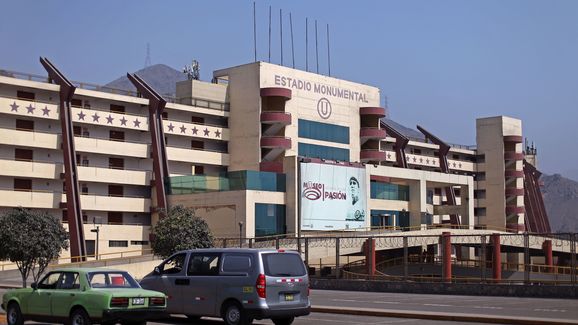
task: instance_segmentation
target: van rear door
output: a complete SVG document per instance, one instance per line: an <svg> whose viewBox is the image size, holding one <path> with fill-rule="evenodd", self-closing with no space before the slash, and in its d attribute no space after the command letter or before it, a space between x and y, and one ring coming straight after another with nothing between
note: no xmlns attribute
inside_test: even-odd
<svg viewBox="0 0 578 325"><path fill-rule="evenodd" d="M279 251L270 253L262 253L263 264L266 280L266 302L270 309L287 309L300 307L304 307L308 305L308 276L303 262L299 254L295 252L289 252Z"/></svg>

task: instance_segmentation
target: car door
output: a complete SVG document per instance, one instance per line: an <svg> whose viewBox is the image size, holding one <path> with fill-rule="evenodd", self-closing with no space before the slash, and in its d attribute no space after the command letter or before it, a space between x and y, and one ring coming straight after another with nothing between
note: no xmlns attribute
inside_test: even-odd
<svg viewBox="0 0 578 325"><path fill-rule="evenodd" d="M77 298L77 296L80 292L80 283L79 274L75 272L63 272L58 282L56 287L51 296L51 311L53 317L66 317L69 315L72 304Z"/></svg>
<svg viewBox="0 0 578 325"><path fill-rule="evenodd" d="M58 284L58 282L62 274L61 272L51 272L44 277L37 286L37 289L32 292L29 297L27 306L28 314L32 315L43 316L51 316L51 302L52 296Z"/></svg>
<svg viewBox="0 0 578 325"><path fill-rule="evenodd" d="M190 253L187 268L187 276L190 281L188 284L183 286L183 303L186 314L194 315L219 316L218 310L216 312L217 285L220 279L219 275L220 259L221 253L206 252L202 253Z"/></svg>
<svg viewBox="0 0 578 325"><path fill-rule="evenodd" d="M181 314L185 313L183 309L183 287L188 285L189 281L186 276L185 270L185 266L187 254L185 251L181 253L178 253L170 257L162 263L159 267L160 274L158 275L157 284L160 282L160 287L158 290L164 293L168 296L167 303L167 312L172 313L177 313Z"/></svg>

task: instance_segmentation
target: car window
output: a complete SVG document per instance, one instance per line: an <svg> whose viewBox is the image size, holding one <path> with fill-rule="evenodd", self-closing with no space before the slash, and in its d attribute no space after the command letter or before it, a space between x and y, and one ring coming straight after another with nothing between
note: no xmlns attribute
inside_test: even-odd
<svg viewBox="0 0 578 325"><path fill-rule="evenodd" d="M55 289L57 286L59 279L61 275L61 272L55 272L48 274L38 285L38 289Z"/></svg>
<svg viewBox="0 0 578 325"><path fill-rule="evenodd" d="M79 277L78 273L68 272L64 272L60 278L58 282L57 289L70 290L79 289L80 287Z"/></svg>
<svg viewBox="0 0 578 325"><path fill-rule="evenodd" d="M116 272L112 271L110 272L92 272L88 274L89 285L90 284L92 288L141 288L138 284L128 273L124 272Z"/></svg>
<svg viewBox="0 0 578 325"><path fill-rule="evenodd" d="M180 253L171 257L162 264L161 264L160 268L161 274L176 274L180 273L183 269L185 263L186 253Z"/></svg>
<svg viewBox="0 0 578 325"><path fill-rule="evenodd" d="M265 270L265 274L271 276L302 276L306 275L306 271L302 260L300 256L296 254L278 253L268 253L263 255L263 262Z"/></svg>
<svg viewBox="0 0 578 325"><path fill-rule="evenodd" d="M244 255L224 255L222 263L222 272L238 272L247 273L251 270L252 264L252 259L251 255L242 254Z"/></svg>
<svg viewBox="0 0 578 325"><path fill-rule="evenodd" d="M201 276L218 275L218 266L220 254L214 253L201 253L197 254L191 254L187 270L187 275L194 276Z"/></svg>

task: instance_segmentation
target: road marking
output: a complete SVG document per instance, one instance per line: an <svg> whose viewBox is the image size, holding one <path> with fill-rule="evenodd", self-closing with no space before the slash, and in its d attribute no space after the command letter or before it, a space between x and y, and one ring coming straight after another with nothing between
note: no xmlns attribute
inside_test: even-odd
<svg viewBox="0 0 578 325"><path fill-rule="evenodd" d="M483 309L503 309L503 307L487 306L474 306L470 308Z"/></svg>
<svg viewBox="0 0 578 325"><path fill-rule="evenodd" d="M537 308L539 309L534 309L534 311L551 312L560 312L564 313L568 311L567 310L557 309L553 309Z"/></svg>
<svg viewBox="0 0 578 325"><path fill-rule="evenodd" d="M392 301L372 301L372 303L381 304L400 304L400 302Z"/></svg>
<svg viewBox="0 0 578 325"><path fill-rule="evenodd" d="M332 299L332 301L350 302L360 302L362 301L350 299Z"/></svg>
<svg viewBox="0 0 578 325"><path fill-rule="evenodd" d="M441 304L423 304L424 306L428 306L443 307L453 307L453 305Z"/></svg>

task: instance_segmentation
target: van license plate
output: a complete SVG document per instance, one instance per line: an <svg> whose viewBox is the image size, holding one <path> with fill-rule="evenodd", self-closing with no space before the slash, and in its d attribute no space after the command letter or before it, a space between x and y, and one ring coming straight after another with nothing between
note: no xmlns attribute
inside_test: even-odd
<svg viewBox="0 0 578 325"><path fill-rule="evenodd" d="M292 294L285 294L285 301L293 301L294 299L294 295Z"/></svg>
<svg viewBox="0 0 578 325"><path fill-rule="evenodd" d="M145 298L133 298L132 301L132 305L144 305L145 301Z"/></svg>

